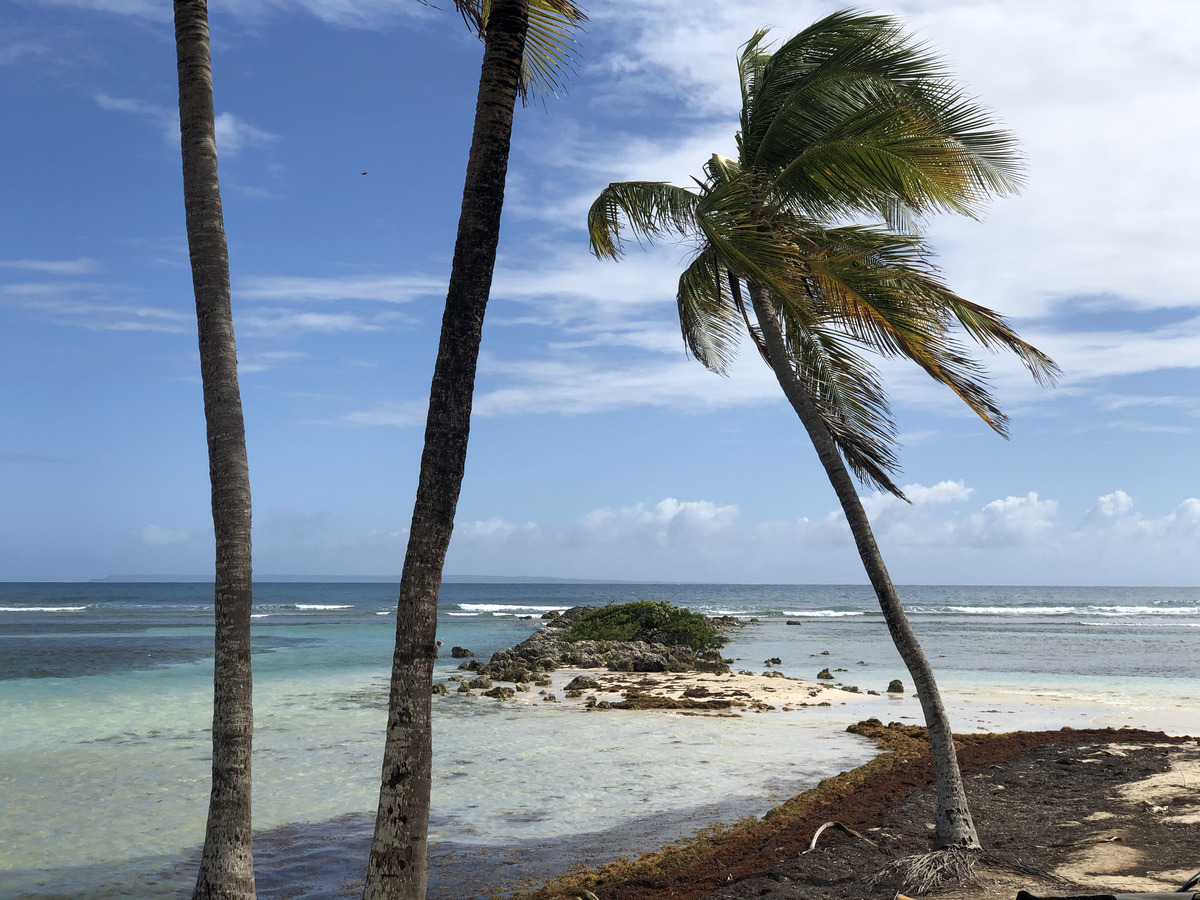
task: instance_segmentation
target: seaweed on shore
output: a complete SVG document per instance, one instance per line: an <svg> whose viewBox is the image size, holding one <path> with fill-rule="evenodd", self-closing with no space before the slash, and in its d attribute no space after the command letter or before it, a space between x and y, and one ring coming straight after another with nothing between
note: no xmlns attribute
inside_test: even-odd
<svg viewBox="0 0 1200 900"><path fill-rule="evenodd" d="M862 831L869 831L887 811L900 806L913 792L927 789L934 779L924 727L868 719L846 729L874 740L883 753L859 767L826 779L759 818L747 817L727 827L715 826L634 859L624 858L595 869L571 871L536 889L510 894L506 900L564 900L592 896L598 899L664 897L693 900L715 896L721 887L751 878L767 869L768 881L776 876L768 874L786 860L798 861L816 829L832 818ZM1132 729L1064 730L999 734L954 735L967 774L980 773L1037 748L1104 742L1155 742L1178 743L1191 740ZM1016 872L1024 872L1021 866L998 853L984 852L988 862ZM884 868L887 856L879 856L879 870L859 872L863 884Z"/></svg>

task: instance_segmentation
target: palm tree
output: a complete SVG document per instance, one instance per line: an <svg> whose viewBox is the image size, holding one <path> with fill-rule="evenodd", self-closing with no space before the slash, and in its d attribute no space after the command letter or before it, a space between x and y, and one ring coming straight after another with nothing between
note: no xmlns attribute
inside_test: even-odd
<svg viewBox="0 0 1200 900"><path fill-rule="evenodd" d="M216 548L215 585L215 643L212 781L205 841L193 898L255 898L251 842L251 756L253 725L250 626L252 595L251 568L251 497L231 307L229 265L217 168L210 50L206 0L174 0L182 161L186 223L196 304Z"/></svg>
<svg viewBox="0 0 1200 900"><path fill-rule="evenodd" d="M555 74L565 63L571 29L585 18L569 0L462 0L456 4L466 20L481 32L485 47L457 237L432 384L418 486L401 580L380 797L364 895L367 900L424 900L428 876L426 858L432 759L431 694L438 593L465 467L476 366L497 248L515 102L531 87L553 87Z"/></svg>
<svg viewBox="0 0 1200 900"><path fill-rule="evenodd" d="M713 371L725 373L740 337L748 332L805 428L838 497L893 639L916 685L927 724L937 776L936 849L980 847L963 790L950 728L933 675L888 575L850 472L899 497L895 432L887 397L877 372L860 351L910 359L954 392L999 433L1006 434L1006 420L989 393L982 368L955 336L959 328L985 348L1015 352L1040 383L1055 378L1056 364L1017 336L1000 315L957 296L941 281L915 225L927 211L973 212L988 195L1016 190L1019 167L1014 140L949 82L940 64L909 39L894 19L840 11L816 23L771 53L761 30L742 48L739 65L743 102L736 160L712 156L694 190L657 182L613 183L601 193L588 214L591 248L598 257L619 258L626 226L638 241L670 236L694 240L697 252L679 279L677 301L683 336L691 354ZM844 225L856 214L881 219L890 227Z"/></svg>

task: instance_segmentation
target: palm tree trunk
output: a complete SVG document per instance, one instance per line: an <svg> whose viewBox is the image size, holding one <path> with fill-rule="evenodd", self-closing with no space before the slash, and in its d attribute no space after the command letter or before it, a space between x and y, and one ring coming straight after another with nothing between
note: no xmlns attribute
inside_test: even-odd
<svg viewBox="0 0 1200 900"><path fill-rule="evenodd" d="M231 307L229 266L218 177L206 0L174 0L178 68L181 144L186 224L195 293L216 548L215 579L215 638L212 779L205 842L193 898L255 898L251 838L251 756L253 725L250 629L252 594L251 565L251 497Z"/></svg>
<svg viewBox="0 0 1200 900"><path fill-rule="evenodd" d="M432 382L423 453L407 551L401 579L380 798L364 896L368 900L425 900L427 881L427 837L432 764L431 695L438 594L465 468L474 383L483 321L490 289L499 234L512 124L528 24L528 0L493 0L488 18L473 135L438 354Z"/></svg>
<svg viewBox="0 0 1200 900"><path fill-rule="evenodd" d="M911 627L888 573L854 483L828 430L790 363L778 321L762 287L751 283L750 295L771 366L786 396L804 425L838 497L855 540L860 557L876 594L891 636L914 682L927 724L936 776L937 809L934 842L936 849L959 848L978 849L980 845L967 802L954 748L951 728L930 666Z"/></svg>

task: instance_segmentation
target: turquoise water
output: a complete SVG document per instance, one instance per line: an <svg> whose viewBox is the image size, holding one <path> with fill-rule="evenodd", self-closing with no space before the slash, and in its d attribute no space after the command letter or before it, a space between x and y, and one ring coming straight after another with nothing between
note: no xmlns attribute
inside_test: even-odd
<svg viewBox="0 0 1200 900"><path fill-rule="evenodd" d="M211 691L211 586L186 584L0 584L0 898L183 896L189 887L206 811ZM486 896L485 885L509 874L511 858L528 863L513 875L630 852L710 823L760 813L790 794L869 758L872 749L843 729L863 716L920 721L913 698L863 698L848 706L722 719L643 713L604 714L453 696L435 698L435 776L431 838L435 845L430 897ZM394 622L395 586L379 584L258 584L254 624L256 696L255 812L261 896L353 897L351 882L362 867L376 795ZM1188 731L1200 684L1200 589L907 587L901 594L937 674L957 730L1130 724ZM451 584L442 589L438 629L447 646L467 646L483 657L526 637L550 608L661 598L704 612L758 618L725 648L737 668L761 669L763 659L779 656L784 673L810 679L823 667L845 668L844 680L880 691L892 677L908 681L867 588L854 586ZM584 832L590 858L569 857L554 842ZM456 660L439 662L439 680L455 672Z"/></svg>

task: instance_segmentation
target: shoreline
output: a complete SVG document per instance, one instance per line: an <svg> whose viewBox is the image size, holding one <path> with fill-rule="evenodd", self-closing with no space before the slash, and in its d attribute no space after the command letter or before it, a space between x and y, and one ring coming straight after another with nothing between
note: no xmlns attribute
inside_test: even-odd
<svg viewBox="0 0 1200 900"><path fill-rule="evenodd" d="M824 893L829 867L858 866L865 877L882 870L891 859L927 848L932 771L915 726L856 725L881 746L875 757L757 812L737 801L635 817L607 829L490 844L431 841L429 900L478 900L503 895L518 900L555 900L578 897L587 889L603 900L801 898L808 900L850 900L854 897L891 898L901 886L873 890L862 878L841 878L843 892ZM1200 829L1200 748L1194 738L1130 729L1063 729L1049 731L956 735L973 810L986 850L985 884L945 895L948 900L1010 900L1020 888L1042 896L1093 891L1174 891L1191 872L1178 860L1161 863L1146 848L1128 852L1140 827L1131 827L1129 816L1146 814L1166 828L1176 827L1186 848L1194 848ZM359 897L373 820L368 814L353 814L318 823L296 823L256 834L255 853L262 900L348 900ZM898 841L884 853L831 830L822 835L820 855L803 854L817 827L826 821L839 821L879 842L879 832ZM1043 793L1053 786L1066 790L1080 772L1090 773L1107 765L1102 790L1075 790L1055 809ZM1014 859L1033 859L1026 844L1063 851L1053 866L1021 870ZM998 819L1014 805L1029 811L1030 820L1018 823L1016 840ZM194 870L195 858L168 870L180 884ZM1002 780L998 769L1024 767ZM780 892L781 877L799 892ZM1026 777L1031 797L1020 795Z"/></svg>

